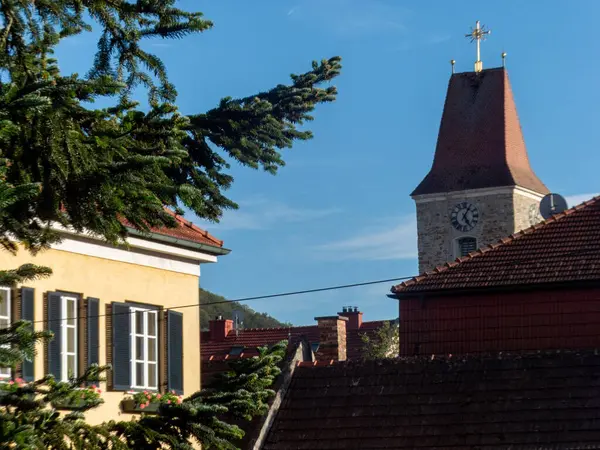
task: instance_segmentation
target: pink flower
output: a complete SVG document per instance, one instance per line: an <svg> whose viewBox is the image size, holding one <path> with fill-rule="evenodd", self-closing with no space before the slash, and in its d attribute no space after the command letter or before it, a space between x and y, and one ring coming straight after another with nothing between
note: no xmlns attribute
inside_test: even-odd
<svg viewBox="0 0 600 450"><path fill-rule="evenodd" d="M92 389L96 389L97 387L94 383L91 387Z"/></svg>
<svg viewBox="0 0 600 450"><path fill-rule="evenodd" d="M159 399L163 396L160 394L161 393L157 394L156 398L157 396L157 399Z"/></svg>
<svg viewBox="0 0 600 450"><path fill-rule="evenodd" d="M14 380L18 383L21 383L25 381L21 378L17 378Z"/></svg>
<svg viewBox="0 0 600 450"><path fill-rule="evenodd" d="M96 393L97 392L99 394L103 393L102 392L102 390L101 389L97 389Z"/></svg>
<svg viewBox="0 0 600 450"><path fill-rule="evenodd" d="M148 400L145 405L148 406L150 405L150 403Z"/></svg>
<svg viewBox="0 0 600 450"><path fill-rule="evenodd" d="M146 397L149 401L151 399L151 395L146 395Z"/></svg>
<svg viewBox="0 0 600 450"><path fill-rule="evenodd" d="M167 400L167 404L171 404L171 400Z"/></svg>
<svg viewBox="0 0 600 450"><path fill-rule="evenodd" d="M12 381L8 381L10 382L7 384L12 385L14 384L14 381L10 380Z"/></svg>
<svg viewBox="0 0 600 450"><path fill-rule="evenodd" d="M142 409L143 409L147 406L144 404L142 404L139 406L141 410Z"/></svg>
<svg viewBox="0 0 600 450"><path fill-rule="evenodd" d="M182 399L180 398L178 398L177 401L178 404L181 404L182 403Z"/></svg>
<svg viewBox="0 0 600 450"><path fill-rule="evenodd" d="M148 393L149 392L145 390L145 391L142 392L147 395Z"/></svg>

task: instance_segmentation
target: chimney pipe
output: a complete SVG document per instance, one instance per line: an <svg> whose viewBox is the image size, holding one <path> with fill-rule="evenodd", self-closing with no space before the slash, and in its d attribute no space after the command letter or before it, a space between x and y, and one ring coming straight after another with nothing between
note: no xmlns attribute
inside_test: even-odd
<svg viewBox="0 0 600 450"><path fill-rule="evenodd" d="M362 325L362 319L363 313L359 311L358 306L343 308L343 310L339 315L348 318L347 329L350 330L359 330Z"/></svg>
<svg viewBox="0 0 600 450"><path fill-rule="evenodd" d="M224 320L222 315L218 315L216 319L209 321L209 330L210 340L219 342L224 341L228 334L233 328L233 320L228 319Z"/></svg>

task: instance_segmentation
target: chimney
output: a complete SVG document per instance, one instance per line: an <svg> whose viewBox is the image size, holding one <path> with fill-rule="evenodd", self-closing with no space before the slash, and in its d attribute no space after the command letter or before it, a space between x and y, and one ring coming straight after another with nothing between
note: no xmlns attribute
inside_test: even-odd
<svg viewBox="0 0 600 450"><path fill-rule="evenodd" d="M233 328L233 320L223 319L223 316L219 315L213 320L209 320L209 325L210 341L223 341L228 334Z"/></svg>
<svg viewBox="0 0 600 450"><path fill-rule="evenodd" d="M315 356L317 361L346 361L346 323L349 318L336 315L334 316L318 317L314 318L317 322L320 335L320 340L318 349Z"/></svg>
<svg viewBox="0 0 600 450"><path fill-rule="evenodd" d="M351 307L353 306L345 306L342 308L342 312L338 313L338 315L348 318L347 329L350 330L359 330L362 325L362 319L363 313L359 311L357 306Z"/></svg>

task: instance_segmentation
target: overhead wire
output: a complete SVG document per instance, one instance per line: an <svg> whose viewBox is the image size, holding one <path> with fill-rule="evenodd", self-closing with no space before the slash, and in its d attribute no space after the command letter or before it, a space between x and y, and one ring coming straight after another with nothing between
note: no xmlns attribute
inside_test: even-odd
<svg viewBox="0 0 600 450"><path fill-rule="evenodd" d="M236 299L204 303L196 303L171 307L161 309L161 311L166 311L183 309L195 307L200 307L217 304L230 303L236 303L256 300L290 296L329 291L357 287L384 283L404 280L412 278L414 276L407 276L405 277L391 278L373 281L331 286L319 288L270 294L259 296L247 297ZM104 314L85 316L88 318L95 318L120 315L127 315L135 313L137 311L128 311L130 312ZM57 322L71 319L67 318L59 318L61 319L43 320L39 320L31 323L44 323Z"/></svg>
<svg viewBox="0 0 600 450"><path fill-rule="evenodd" d="M292 291L233 299L203 303L196 303L159 309L162 311L168 311L221 304L247 302L250 301L276 298L337 290L359 287L411 279L417 277L413 275L355 283L338 285L309 289ZM559 256L563 257L574 256L596 255L600 253L600 249L593 249L588 251L583 251L578 250L569 252L560 253ZM500 268L504 266L513 266L525 262L537 260L536 256L529 257L508 261L502 264L495 264L493 268ZM129 312L118 313L102 314L85 317L89 318L97 318L109 316L126 315L132 314L136 311L127 311ZM32 323L46 323L70 320L69 318L62 318L58 319L33 321Z"/></svg>

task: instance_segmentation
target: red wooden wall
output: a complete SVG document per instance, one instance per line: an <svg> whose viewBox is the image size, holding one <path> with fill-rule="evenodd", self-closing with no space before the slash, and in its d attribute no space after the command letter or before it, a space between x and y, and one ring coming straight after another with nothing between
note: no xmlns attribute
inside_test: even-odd
<svg viewBox="0 0 600 450"><path fill-rule="evenodd" d="M600 288L582 290L568 290L484 293L476 295L427 297L423 299L409 298L400 300L400 341L401 355L457 354L508 351L514 352L553 349L571 349L600 348Z"/></svg>

